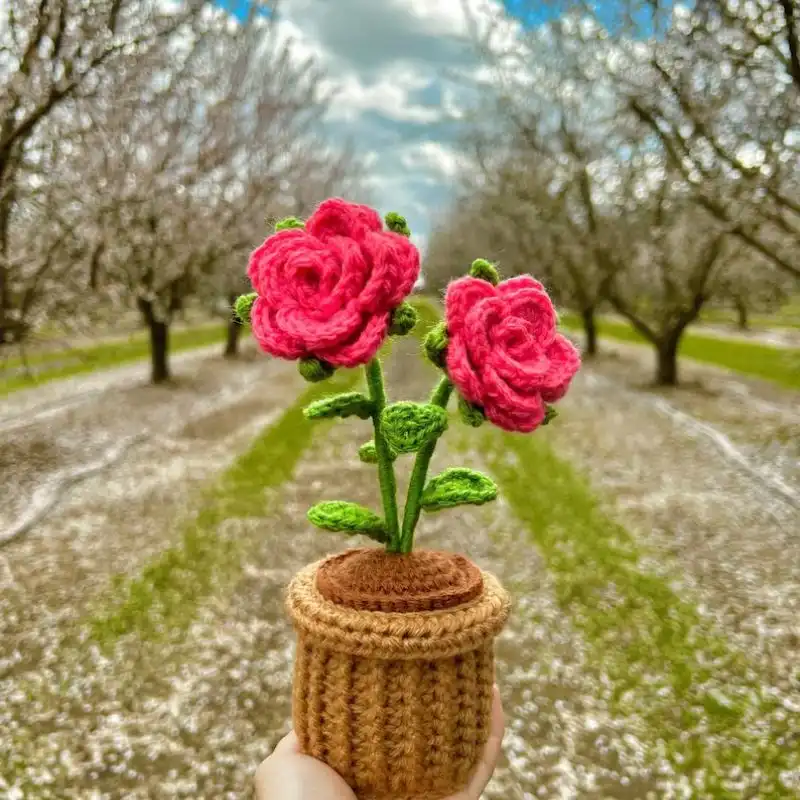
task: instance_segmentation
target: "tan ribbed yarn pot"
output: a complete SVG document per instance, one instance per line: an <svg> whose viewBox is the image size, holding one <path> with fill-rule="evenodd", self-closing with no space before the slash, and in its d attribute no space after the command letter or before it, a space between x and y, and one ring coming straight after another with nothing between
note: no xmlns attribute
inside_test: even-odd
<svg viewBox="0 0 800 800"><path fill-rule="evenodd" d="M465 787L478 763L489 734L494 676L493 642L509 615L509 598L497 580L460 555L421 550L405 555L390 554L381 549L367 548L347 551L307 567L295 576L288 589L287 607L298 635L293 691L293 723L303 751L329 764L353 788L359 800L439 800Z"/></svg>

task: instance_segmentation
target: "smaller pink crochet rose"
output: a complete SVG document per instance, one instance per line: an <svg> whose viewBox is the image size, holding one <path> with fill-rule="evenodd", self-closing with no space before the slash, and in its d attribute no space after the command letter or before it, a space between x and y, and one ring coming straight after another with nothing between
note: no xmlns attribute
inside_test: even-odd
<svg viewBox="0 0 800 800"><path fill-rule="evenodd" d="M264 351L284 359L315 358L337 367L353 367L368 363L377 353L387 334L392 313L411 291L419 275L420 259L418 249L402 234L384 230L380 216L370 208L335 198L324 201L302 228L281 230L266 240L250 257L248 275L257 294L250 313L253 334Z"/></svg>
<svg viewBox="0 0 800 800"><path fill-rule="evenodd" d="M580 364L580 357L575 347L563 336L556 332L556 315L552 302L541 284L527 274L493 285L489 282L472 277L464 277L451 283L446 293L446 323L448 339L446 361L448 375L466 401L480 407L491 422L508 431L531 432L545 420L546 405L563 397Z"/></svg>

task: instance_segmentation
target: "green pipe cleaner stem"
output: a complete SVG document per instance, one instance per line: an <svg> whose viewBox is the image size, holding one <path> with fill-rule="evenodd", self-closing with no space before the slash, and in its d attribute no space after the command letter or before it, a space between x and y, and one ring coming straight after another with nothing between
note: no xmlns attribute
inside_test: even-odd
<svg viewBox="0 0 800 800"><path fill-rule="evenodd" d="M421 511L421 500L427 477L430 462L438 442L438 438L427 443L418 451L408 489L407 497L405 506L399 552L408 554L412 550L415 530ZM435 389L429 402L442 408L446 408L453 390L453 385L447 377L443 377Z"/></svg>
<svg viewBox="0 0 800 800"><path fill-rule="evenodd" d="M387 550L398 553L401 542L400 537L396 479L390 450L381 430L381 414L386 404L386 395L382 368L378 358L373 358L365 367L366 378L370 397L373 403L372 417L374 429L374 437L378 468L379 481L387 533Z"/></svg>

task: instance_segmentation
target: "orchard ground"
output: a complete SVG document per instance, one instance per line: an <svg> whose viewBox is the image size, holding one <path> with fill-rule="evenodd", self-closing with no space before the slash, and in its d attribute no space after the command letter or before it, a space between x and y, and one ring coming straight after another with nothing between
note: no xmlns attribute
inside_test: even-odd
<svg viewBox="0 0 800 800"><path fill-rule="evenodd" d="M379 509L375 470L357 460L357 446L371 437L367 422L306 423L301 406L320 393L361 384L358 373L340 373L332 386L303 384L293 365L261 357L249 346L237 362L223 361L216 346L176 355L174 385L148 388L141 364L85 374L7 395L0 406L0 472L4 487L0 534L22 531L0 546L0 721L5 746L0 753L0 794L12 798L239 798L248 796L253 769L289 726L292 635L280 601L284 585L299 566L353 542L311 529L304 511L319 499L347 498ZM499 576L515 599L513 618L498 643L498 675L508 720L503 756L487 798L786 798L800 791L800 407L797 390L694 362L682 363L685 388L660 392L649 387L650 351L636 344L601 342L605 354L582 370L555 423L531 437L509 436L490 428L464 429L455 417L435 456L434 470L465 464L494 474L502 493L497 503L426 516L420 525L419 545L462 551ZM392 397L424 399L437 376L418 356L418 339L396 341L386 359ZM397 462L404 479L410 466L407 457Z"/></svg>

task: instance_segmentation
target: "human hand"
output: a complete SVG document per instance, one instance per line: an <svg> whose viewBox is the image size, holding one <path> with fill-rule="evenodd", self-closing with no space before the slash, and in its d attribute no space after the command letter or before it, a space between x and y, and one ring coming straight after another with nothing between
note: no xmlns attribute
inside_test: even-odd
<svg viewBox="0 0 800 800"><path fill-rule="evenodd" d="M319 760L301 753L297 737L292 731L278 743L272 754L259 765L255 777L256 800L356 800L354 793L336 772ZM499 691L494 686L490 735L478 766L467 788L445 800L479 800L494 771L500 753L504 730L504 717Z"/></svg>

